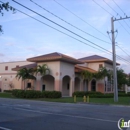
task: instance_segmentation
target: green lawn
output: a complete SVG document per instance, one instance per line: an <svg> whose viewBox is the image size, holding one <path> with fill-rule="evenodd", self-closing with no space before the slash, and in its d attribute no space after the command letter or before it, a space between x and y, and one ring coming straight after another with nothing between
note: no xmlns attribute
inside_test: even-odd
<svg viewBox="0 0 130 130"><path fill-rule="evenodd" d="M103 104L109 104L124 105L130 105L130 97L119 97L119 102L117 103L115 103L113 98L90 98L90 103ZM43 101L57 102L70 103L74 103L74 99L71 97L63 97L65 98L53 99L39 99ZM77 98L77 103L83 103L83 98Z"/></svg>
<svg viewBox="0 0 130 130"><path fill-rule="evenodd" d="M109 104L124 105L130 105L130 97L119 97L119 102L117 103L115 103L113 98L90 98L90 103L105 104ZM45 98L35 99L30 99L33 100L37 100L44 101L55 102L70 103L74 103L74 99L71 97L62 97L64 98L52 99ZM16 98L14 97L13 97L11 93L0 93L0 97L5 98ZM78 96L77 101L77 103L83 103L83 98L79 98Z"/></svg>
<svg viewBox="0 0 130 130"><path fill-rule="evenodd" d="M0 93L0 97L3 98L14 98L11 93L7 93L3 92L5 93Z"/></svg>

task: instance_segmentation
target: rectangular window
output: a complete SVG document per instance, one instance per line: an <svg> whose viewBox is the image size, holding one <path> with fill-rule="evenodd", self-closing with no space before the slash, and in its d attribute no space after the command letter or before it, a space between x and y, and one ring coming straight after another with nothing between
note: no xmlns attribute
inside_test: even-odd
<svg viewBox="0 0 130 130"><path fill-rule="evenodd" d="M102 68L103 66L103 64L99 64L99 68Z"/></svg>
<svg viewBox="0 0 130 130"><path fill-rule="evenodd" d="M27 88L31 88L31 83L27 83Z"/></svg>
<svg viewBox="0 0 130 130"><path fill-rule="evenodd" d="M8 66L5 66L5 70L8 70Z"/></svg>

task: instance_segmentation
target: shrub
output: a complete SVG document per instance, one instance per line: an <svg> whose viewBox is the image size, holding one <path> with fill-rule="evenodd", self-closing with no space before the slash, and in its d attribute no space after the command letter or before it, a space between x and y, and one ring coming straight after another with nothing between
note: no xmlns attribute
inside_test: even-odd
<svg viewBox="0 0 130 130"><path fill-rule="evenodd" d="M63 95L60 94L62 93L58 91L46 91L40 92L42 91L28 90L24 91L26 90L12 90L12 95L16 96L14 97L23 98L59 98Z"/></svg>
<svg viewBox="0 0 130 130"><path fill-rule="evenodd" d="M73 97L75 95L78 97L88 96L93 97L101 96L104 95L100 92L96 92L88 91L87 92L83 91L77 91L73 93Z"/></svg>
<svg viewBox="0 0 130 130"><path fill-rule="evenodd" d="M107 93L105 94L98 92L86 91L88 92L81 91L77 91L73 93L73 97L75 95L78 97L88 96L92 98L113 98L114 97L114 93ZM124 93L126 92L119 92L118 95L120 97L130 97L130 92L126 94Z"/></svg>
<svg viewBox="0 0 130 130"><path fill-rule="evenodd" d="M12 90L4 90L4 92L8 93L12 93Z"/></svg>
<svg viewBox="0 0 130 130"><path fill-rule="evenodd" d="M60 98L62 95L60 91L44 91L41 93L41 97L44 98Z"/></svg>

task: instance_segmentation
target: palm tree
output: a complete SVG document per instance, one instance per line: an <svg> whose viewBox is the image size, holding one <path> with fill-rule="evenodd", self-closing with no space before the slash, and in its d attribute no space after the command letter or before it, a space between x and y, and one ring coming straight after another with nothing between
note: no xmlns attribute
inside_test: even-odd
<svg viewBox="0 0 130 130"><path fill-rule="evenodd" d="M81 76L83 79L84 81L85 79L85 92L87 89L87 81L88 79L88 83L93 77L93 74L90 72L86 70L81 72Z"/></svg>
<svg viewBox="0 0 130 130"><path fill-rule="evenodd" d="M40 73L41 77L41 80L43 80L43 77L48 74L50 74L50 70L46 64L42 64L44 65L38 65L37 67L36 74L39 73ZM41 81L41 85L42 87L42 83Z"/></svg>
<svg viewBox="0 0 130 130"><path fill-rule="evenodd" d="M26 69L28 68L23 68L19 70L18 71L16 77L17 78L19 79L17 80L22 79L23 82L24 80L24 90L25 88L25 80L28 79L36 80L36 77L32 74L34 74L34 69L32 68Z"/></svg>
<svg viewBox="0 0 130 130"><path fill-rule="evenodd" d="M36 74L39 73L41 74L41 79L43 79L43 78L46 74L50 74L50 70L46 64L41 65L43 66L39 65L38 66L36 72Z"/></svg>

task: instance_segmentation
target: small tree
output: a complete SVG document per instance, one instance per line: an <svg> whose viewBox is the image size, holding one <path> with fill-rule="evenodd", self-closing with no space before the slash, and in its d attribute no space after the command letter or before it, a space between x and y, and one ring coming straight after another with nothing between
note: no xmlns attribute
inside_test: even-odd
<svg viewBox="0 0 130 130"><path fill-rule="evenodd" d="M36 72L37 73L35 74L40 73L41 77L41 80L43 80L43 77L48 74L50 74L50 70L46 64L42 64L44 65L38 65ZM42 83L42 82L41 81L41 83ZM42 87L42 84L41 85Z"/></svg>
<svg viewBox="0 0 130 130"><path fill-rule="evenodd" d="M36 80L36 77L33 75L35 71L34 70L33 68L27 69L28 68L23 68L19 70L18 71L16 77L17 78L19 79L17 80L22 79L23 82L24 80L24 90L25 88L25 84L26 84L25 80L28 79Z"/></svg>
<svg viewBox="0 0 130 130"><path fill-rule="evenodd" d="M108 78L108 82L109 80L111 85L112 81L111 83L112 78L111 80L112 76L112 71L106 69L105 67L101 67L101 69L100 67L97 73L95 73L95 78L98 79L104 79L104 85L106 83L105 78L106 76Z"/></svg>
<svg viewBox="0 0 130 130"><path fill-rule="evenodd" d="M50 70L46 64L41 65L43 66L39 65L38 66L36 72L36 74L39 73L41 74L41 79L43 79L43 78L46 74L50 74Z"/></svg>
<svg viewBox="0 0 130 130"><path fill-rule="evenodd" d="M107 76L109 80L111 78L111 74L109 69L108 71L105 67L101 67L101 69L100 67L97 73L95 73L96 80L97 79L103 79Z"/></svg>
<svg viewBox="0 0 130 130"><path fill-rule="evenodd" d="M87 79L88 81L88 82L93 78L93 74L90 72L86 70L81 72L81 76L83 79L84 81L85 79L85 90L86 92L88 85L87 87L88 83L87 85Z"/></svg>

